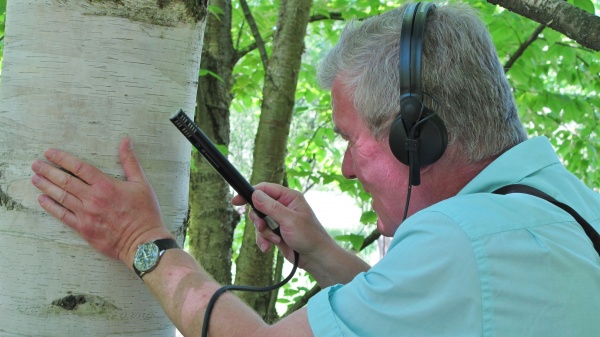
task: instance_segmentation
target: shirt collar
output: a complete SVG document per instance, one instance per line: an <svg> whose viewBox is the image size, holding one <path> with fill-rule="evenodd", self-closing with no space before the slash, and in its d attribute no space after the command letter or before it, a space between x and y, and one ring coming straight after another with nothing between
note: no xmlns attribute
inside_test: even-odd
<svg viewBox="0 0 600 337"><path fill-rule="evenodd" d="M542 136L529 139L515 146L504 153L491 163L464 187L457 195L469 194L483 192L491 192L503 186L516 183L538 171L548 166L561 163L560 162L548 138Z"/></svg>

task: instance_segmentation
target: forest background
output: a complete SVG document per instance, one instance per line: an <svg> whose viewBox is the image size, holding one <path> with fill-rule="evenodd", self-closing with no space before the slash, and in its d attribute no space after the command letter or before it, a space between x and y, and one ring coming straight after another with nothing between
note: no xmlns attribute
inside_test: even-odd
<svg viewBox="0 0 600 337"><path fill-rule="evenodd" d="M335 194L344 192L360 211L359 227L350 227L332 223L326 224L341 244L367 258L375 249L371 244L379 238L374 225L377 218L370 208L370 199L357 181L344 179L340 170L344 143L335 138L332 128L329 93L318 88L315 77L318 61L335 43L346 20L367 18L399 5L398 3L372 0L300 1L215 1L209 2L197 97L196 121L251 182L270 181L281 183L305 193L315 189ZM471 1L488 27L514 91L523 123L531 136L543 135L549 138L567 168L593 189L600 189L600 137L600 79L600 61L597 42L599 4L598 0L569 0L564 10L543 17L543 10L529 12L512 7L512 1ZM275 250L263 255L255 246L252 226L245 227L244 210L233 208L230 203L232 192L195 151L192 155L190 182L190 213L187 225L186 249L222 284L269 284L281 279L289 267ZM301 272L277 293L239 295L268 321L274 321L303 305L318 289L308 275ZM284 6L294 6L298 12L305 11L307 20L288 36L276 36L278 24L287 14ZM594 25L555 26L567 11L578 10L591 14ZM4 42L6 0L0 0L0 77ZM280 60L279 50L298 50L298 62ZM596 30L596 40L589 36L584 30Z"/></svg>

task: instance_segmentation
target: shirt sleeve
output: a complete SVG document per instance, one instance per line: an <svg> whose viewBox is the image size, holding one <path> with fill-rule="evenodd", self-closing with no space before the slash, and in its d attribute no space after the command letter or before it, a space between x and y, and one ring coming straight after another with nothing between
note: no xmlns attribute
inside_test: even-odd
<svg viewBox="0 0 600 337"><path fill-rule="evenodd" d="M368 271L357 275L351 282L345 285L337 285L324 289L308 302L308 317L314 336L480 336L482 327L481 316L481 296L478 269L471 242L459 226L446 216L440 213L427 211L415 214L398 229L386 256Z"/></svg>

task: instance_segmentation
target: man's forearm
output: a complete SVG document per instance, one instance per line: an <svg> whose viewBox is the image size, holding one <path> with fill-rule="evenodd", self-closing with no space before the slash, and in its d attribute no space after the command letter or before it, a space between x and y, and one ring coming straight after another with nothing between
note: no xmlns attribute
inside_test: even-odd
<svg viewBox="0 0 600 337"><path fill-rule="evenodd" d="M196 262L191 256L181 249L166 251L156 269L144 276L144 282L148 286L167 314L184 336L200 336L206 307L211 297L220 287ZM224 315L235 318L235 324L230 325L229 329L234 329L239 326L243 326L248 336L253 331L267 326L257 315L232 294L225 293L220 296L218 303L213 310L213 317L218 317ZM221 331L225 328L216 322L210 325L213 336L236 336L235 331Z"/></svg>
<svg viewBox="0 0 600 337"><path fill-rule="evenodd" d="M322 289L335 284L345 284L349 282L358 274L366 271L370 269L369 265L353 253L347 251L338 245L334 244L329 246L327 253L323 254L321 258L312 259L315 261L305 265L305 269L317 282Z"/></svg>
<svg viewBox="0 0 600 337"><path fill-rule="evenodd" d="M188 337L201 335L204 317L207 305L211 297L220 287L196 262L189 254L179 249L167 250L155 270L144 276L144 281L170 318L184 336ZM209 326L209 336L276 336L280 335L299 336L312 336L308 322L305 309L275 326L269 326L249 307L234 295L226 292L221 295L213 309ZM290 328L294 333L289 332Z"/></svg>

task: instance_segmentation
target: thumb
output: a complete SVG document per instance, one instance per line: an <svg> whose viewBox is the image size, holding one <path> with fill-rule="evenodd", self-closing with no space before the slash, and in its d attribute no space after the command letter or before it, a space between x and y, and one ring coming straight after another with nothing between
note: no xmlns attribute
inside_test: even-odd
<svg viewBox="0 0 600 337"><path fill-rule="evenodd" d="M145 177L141 166L133 148L133 145L130 137L125 137L121 142L119 150L119 154L122 165L124 170L125 176L127 181L144 181Z"/></svg>
<svg viewBox="0 0 600 337"><path fill-rule="evenodd" d="M256 189L252 195L252 198L255 208L266 215L270 216L273 220L278 221L278 219L284 217L282 213L289 210L277 201L273 199L263 191Z"/></svg>
<svg viewBox="0 0 600 337"><path fill-rule="evenodd" d="M255 207L262 211L266 208L268 203L272 200L267 194L260 190L255 190L252 194L251 196L253 203Z"/></svg>

